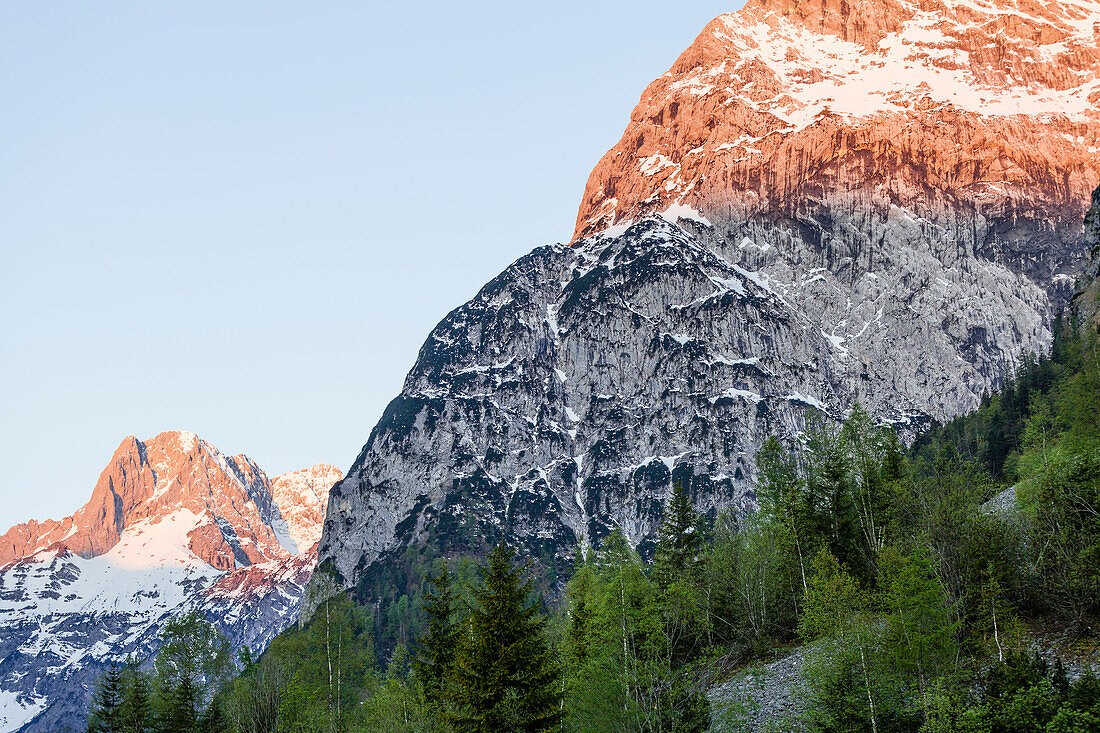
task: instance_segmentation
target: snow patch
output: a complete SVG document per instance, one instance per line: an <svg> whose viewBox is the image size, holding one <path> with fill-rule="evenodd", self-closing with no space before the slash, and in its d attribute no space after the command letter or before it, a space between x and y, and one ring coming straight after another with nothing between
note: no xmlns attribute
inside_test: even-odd
<svg viewBox="0 0 1100 733"><path fill-rule="evenodd" d="M715 225L694 208L682 203L678 202L668 207L660 216L667 221L673 224L678 224L679 220L685 220L694 221L710 227Z"/></svg>
<svg viewBox="0 0 1100 733"><path fill-rule="evenodd" d="M651 176L668 167L677 165L668 158L662 154L658 153L639 160L639 169L642 174L647 176Z"/></svg>
<svg viewBox="0 0 1100 733"><path fill-rule="evenodd" d="M13 731L22 727L47 708L47 699L35 696L21 695L11 691L0 690L0 730Z"/></svg>
<svg viewBox="0 0 1100 733"><path fill-rule="evenodd" d="M783 397L783 399L794 402L801 402L810 405L823 412L827 409L825 407L817 398L809 397L799 391L795 391Z"/></svg>
<svg viewBox="0 0 1100 733"><path fill-rule="evenodd" d="M760 394L750 390L730 387L726 389L720 396L709 398L709 402L713 405L720 399L724 398L737 399L744 399L754 404L759 403L762 399Z"/></svg>

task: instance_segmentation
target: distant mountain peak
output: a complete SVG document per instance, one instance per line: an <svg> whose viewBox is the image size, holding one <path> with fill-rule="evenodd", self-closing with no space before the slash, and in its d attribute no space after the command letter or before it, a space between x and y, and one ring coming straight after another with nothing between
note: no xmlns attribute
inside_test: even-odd
<svg viewBox="0 0 1100 733"><path fill-rule="evenodd" d="M271 479L246 455L229 456L189 431L168 431L144 441L131 436L124 438L101 474L89 501L69 518L19 524L0 537L0 622L13 646L5 647L0 672L0 728L18 721L30 721L30 730L55 730L77 726L87 709L87 695L96 672L109 662L121 662L131 653L143 658L156 651L159 628L174 614L195 609L220 626L233 642L258 651L296 616L302 591L313 570L329 487L341 478L339 469L322 464Z"/></svg>

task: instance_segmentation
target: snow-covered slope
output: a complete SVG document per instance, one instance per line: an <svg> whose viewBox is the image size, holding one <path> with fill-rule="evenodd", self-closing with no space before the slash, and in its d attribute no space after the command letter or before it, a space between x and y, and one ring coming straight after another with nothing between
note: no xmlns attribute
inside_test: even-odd
<svg viewBox="0 0 1100 733"><path fill-rule="evenodd" d="M315 564L317 535L328 490L340 472L322 465L270 479L246 456L227 457L191 433L169 432L143 442L131 437L121 443L86 506L64 521L18 525L0 539L9 555L0 569L0 724L0 730L56 730L81 727L93 679L109 662L152 655L163 623L174 614L197 610L219 625L234 643L260 649L295 617L302 592ZM310 491L275 492L275 487L304 483Z"/></svg>

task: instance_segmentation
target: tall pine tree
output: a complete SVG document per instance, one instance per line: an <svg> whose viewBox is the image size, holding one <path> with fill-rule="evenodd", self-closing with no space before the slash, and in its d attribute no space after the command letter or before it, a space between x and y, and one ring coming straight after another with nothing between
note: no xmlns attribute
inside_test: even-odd
<svg viewBox="0 0 1100 733"><path fill-rule="evenodd" d="M462 642L453 676L455 684L451 696L454 710L448 715L456 731L471 733L543 732L557 725L560 717L558 672L554 667L545 634L545 620L531 601L532 582L524 579L526 568L514 566L514 552L502 542L490 552L484 565L479 566L480 583L474 588L465 637Z"/></svg>
<svg viewBox="0 0 1100 733"><path fill-rule="evenodd" d="M94 694L88 722L88 733L121 733L123 729L123 721L122 708L124 695L122 670L113 664L101 677Z"/></svg>
<svg viewBox="0 0 1100 733"><path fill-rule="evenodd" d="M457 605L451 585L451 577L445 560L437 575L429 574L421 605L427 617L427 629L419 641L419 649L413 664L418 679L429 704L436 705L440 700L445 680L453 668L460 630L456 617Z"/></svg>
<svg viewBox="0 0 1100 733"><path fill-rule="evenodd" d="M697 579L702 556L703 540L700 532L699 518L694 510L687 491L680 482L676 482L666 510L664 520L659 531L659 541L654 560L659 584L663 589L677 581L691 582Z"/></svg>
<svg viewBox="0 0 1100 733"><path fill-rule="evenodd" d="M152 729L152 715L149 682L148 676L138 668L136 663L131 661L127 666L123 676L124 697L121 709L122 722L125 733L146 733Z"/></svg>

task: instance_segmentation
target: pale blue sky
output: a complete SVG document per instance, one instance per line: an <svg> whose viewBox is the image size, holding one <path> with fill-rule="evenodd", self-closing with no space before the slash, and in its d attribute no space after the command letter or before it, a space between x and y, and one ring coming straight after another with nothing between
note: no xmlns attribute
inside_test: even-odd
<svg viewBox="0 0 1100 733"><path fill-rule="evenodd" d="M401 383L429 329L513 260L540 244L569 239L586 177L602 153L617 141L644 86L666 70L709 20L744 3L653 0L604 4L569 0L553 3L26 2L0 5L0 503L0 533L19 520L66 516L86 501L102 468L125 434L146 438L166 429L191 429L230 454L249 453L270 475L327 460L346 470Z"/></svg>

